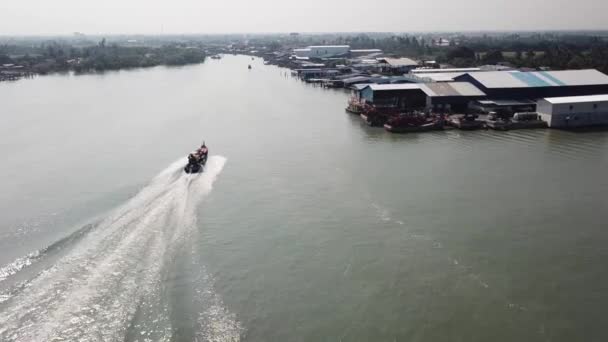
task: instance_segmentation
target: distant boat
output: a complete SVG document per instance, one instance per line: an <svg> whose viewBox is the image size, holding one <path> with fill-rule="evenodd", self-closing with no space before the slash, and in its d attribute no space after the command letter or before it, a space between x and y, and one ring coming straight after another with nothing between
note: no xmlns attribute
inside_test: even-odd
<svg viewBox="0 0 608 342"><path fill-rule="evenodd" d="M251 65L250 65L248 65L248 69L250 69L251 71L252 67Z"/></svg>

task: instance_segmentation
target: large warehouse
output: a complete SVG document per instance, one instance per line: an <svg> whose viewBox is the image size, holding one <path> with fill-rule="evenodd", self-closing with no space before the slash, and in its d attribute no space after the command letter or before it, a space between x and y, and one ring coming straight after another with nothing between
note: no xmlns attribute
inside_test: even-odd
<svg viewBox="0 0 608 342"><path fill-rule="evenodd" d="M421 88L427 96L427 108L431 108L435 111L444 112L452 111L465 113L466 112L470 102L474 100L478 100L484 98L485 94L480 90L471 84L466 82L443 82L439 83L430 83L420 84Z"/></svg>
<svg viewBox="0 0 608 342"><path fill-rule="evenodd" d="M379 106L393 106L406 110L426 108L431 108L437 111L466 111L468 105L471 101L483 98L486 95L481 91L469 83L463 82L444 82L446 83L404 84L370 84L364 87L360 91L360 98L369 103Z"/></svg>
<svg viewBox="0 0 608 342"><path fill-rule="evenodd" d="M608 125L608 95L576 96L547 98L539 100L537 104L537 111L541 118L548 123L549 127L558 128L571 128Z"/></svg>
<svg viewBox="0 0 608 342"><path fill-rule="evenodd" d="M486 94L489 99L508 99L513 100L528 99L532 100L550 97L575 96L585 95L608 94L608 76L594 69L585 70L544 71L532 72L506 71L482 72L468 73L455 78L456 81L470 82Z"/></svg>
<svg viewBox="0 0 608 342"><path fill-rule="evenodd" d="M424 108L427 102L425 93L421 88L421 84L370 84L361 90L360 97L369 103L379 107L384 107L389 106L404 109Z"/></svg>

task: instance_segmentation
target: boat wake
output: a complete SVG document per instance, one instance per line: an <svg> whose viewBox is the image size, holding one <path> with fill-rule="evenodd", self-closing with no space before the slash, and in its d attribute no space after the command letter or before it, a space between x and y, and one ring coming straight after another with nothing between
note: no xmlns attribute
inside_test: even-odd
<svg viewBox="0 0 608 342"><path fill-rule="evenodd" d="M200 263L197 244L196 208L211 191L214 181L221 172L226 161L222 156L209 157L205 173L198 175L187 175L182 172L183 160L176 162L162 172L133 198L100 221L90 225L47 248L30 254L0 269L0 340L4 341L147 340L161 341L176 340L235 341L239 339L240 327L234 316L225 309L220 297L213 291L213 281Z"/></svg>

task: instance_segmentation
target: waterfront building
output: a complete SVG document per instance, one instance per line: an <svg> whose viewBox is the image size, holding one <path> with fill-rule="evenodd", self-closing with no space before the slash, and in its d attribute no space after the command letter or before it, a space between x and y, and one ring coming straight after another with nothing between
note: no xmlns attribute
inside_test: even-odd
<svg viewBox="0 0 608 342"><path fill-rule="evenodd" d="M469 83L463 82L450 82L448 83L427 83L423 84L419 83L393 84L369 84L365 86L360 86L358 90L359 98L370 104L381 107L392 106L404 110L409 110L425 108L438 112L445 112L456 111L465 113L471 101L484 98L486 94Z"/></svg>
<svg viewBox="0 0 608 342"><path fill-rule="evenodd" d="M411 72L403 76L406 77L412 82L417 83L444 82L454 82L455 78L463 75L467 72L452 72L430 73L415 73Z"/></svg>
<svg viewBox="0 0 608 342"><path fill-rule="evenodd" d="M478 67L473 67L469 68L420 68L409 71L412 74L418 75L425 74L449 73L457 73L464 74L468 72L473 72L482 71L482 69Z"/></svg>
<svg viewBox="0 0 608 342"><path fill-rule="evenodd" d="M528 100L534 100L549 97L576 96L585 95L608 94L608 76L594 69L581 70L545 71L530 72L506 71L470 72L454 78L456 81L469 82L487 94L489 99Z"/></svg>
<svg viewBox="0 0 608 342"><path fill-rule="evenodd" d="M340 74L340 72L338 69L320 68L304 68L300 69L296 69L294 70L300 78L307 80L306 79L321 77L328 78L334 77Z"/></svg>
<svg viewBox="0 0 608 342"><path fill-rule="evenodd" d="M436 112L451 112L466 113L471 102L485 97L485 93L480 90L471 84L466 82L447 82L443 83L426 83L420 85L422 90L427 96L427 100L426 107Z"/></svg>
<svg viewBox="0 0 608 342"><path fill-rule="evenodd" d="M487 66L464 68L428 68L424 67L411 70L407 76L414 82L426 83L427 82L452 82L456 80L456 78L468 73L479 72L502 71L512 70L513 69L501 66L493 66L485 65Z"/></svg>
<svg viewBox="0 0 608 342"><path fill-rule="evenodd" d="M536 102L531 100L523 99L489 99L484 99L471 102L469 107L474 110L484 113L489 113L494 112L508 114L512 114L518 112L534 112L536 109Z"/></svg>
<svg viewBox="0 0 608 342"><path fill-rule="evenodd" d="M350 45L327 45L325 46L309 46L305 48L297 49L293 50L295 56L299 58L329 58L345 56L349 55L350 49Z"/></svg>
<svg viewBox="0 0 608 342"><path fill-rule="evenodd" d="M597 126L608 126L608 94L600 94L602 95L560 97L546 98L539 100L537 104L537 111L541 118L548 123L549 127L556 128L571 128Z"/></svg>
<svg viewBox="0 0 608 342"><path fill-rule="evenodd" d="M425 107L427 102L427 95L421 88L420 84L370 84L361 90L361 98L366 102L377 107L393 107L405 110Z"/></svg>
<svg viewBox="0 0 608 342"><path fill-rule="evenodd" d="M294 56L298 59L302 59L319 58L319 59L328 58L346 57L359 59L364 58L374 59L378 56L382 55L382 50L378 49L351 49L349 45L321 45L319 46L310 46L303 48L294 49L293 52Z"/></svg>
<svg viewBox="0 0 608 342"><path fill-rule="evenodd" d="M417 67L419 63L416 61L409 58L401 57L403 58L378 58L379 64L383 71L387 72L396 73L406 73L413 69Z"/></svg>
<svg viewBox="0 0 608 342"><path fill-rule="evenodd" d="M369 57L369 58L380 55L384 52L383 51L379 49L354 49L350 50L350 57L352 58Z"/></svg>

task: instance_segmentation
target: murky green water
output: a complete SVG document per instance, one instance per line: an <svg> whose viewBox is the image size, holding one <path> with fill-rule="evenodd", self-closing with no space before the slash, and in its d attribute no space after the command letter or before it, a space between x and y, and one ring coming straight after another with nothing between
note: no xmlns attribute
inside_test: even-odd
<svg viewBox="0 0 608 342"><path fill-rule="evenodd" d="M608 303L607 250L608 132L579 134L552 130L500 132L439 132L396 136L362 125L359 119L343 112L348 94L309 86L287 76L286 71L244 57L228 56L221 60L185 68L160 68L80 76L55 75L0 85L0 154L0 266L0 319L0 341L50 340L59 337L69 340L297 341L606 341L604 307ZM207 173L195 178L182 175L180 159L204 138L213 154Z"/></svg>

